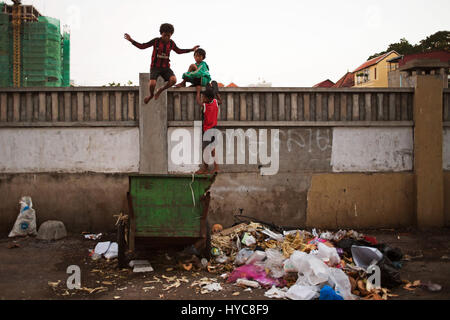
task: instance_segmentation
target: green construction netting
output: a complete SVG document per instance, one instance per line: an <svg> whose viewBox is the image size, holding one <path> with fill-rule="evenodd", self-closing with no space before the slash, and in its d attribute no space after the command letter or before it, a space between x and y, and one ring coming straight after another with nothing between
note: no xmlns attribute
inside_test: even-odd
<svg viewBox="0 0 450 320"><path fill-rule="evenodd" d="M22 81L24 87L37 86L61 86L62 79L61 56L61 44L60 25L59 20L46 17L39 17L37 22L25 23L23 27L22 52L22 68L23 76Z"/></svg>
<svg viewBox="0 0 450 320"><path fill-rule="evenodd" d="M21 37L21 86L26 87L35 87L37 86L48 87L70 86L70 35L65 33L63 37L61 35L60 22L56 19L48 17L39 17L37 22L27 22L22 24ZM0 87L8 87L13 86L12 79L13 68L12 65L13 48L12 31L11 23L7 14L0 13L0 46ZM2 5L0 1L0 10Z"/></svg>
<svg viewBox="0 0 450 320"><path fill-rule="evenodd" d="M11 33L9 21L9 16L6 14L0 13L0 75L0 87L8 87L12 85L12 71L11 54L12 47L10 41L11 37ZM3 3L0 3L0 11L2 8Z"/></svg>
<svg viewBox="0 0 450 320"><path fill-rule="evenodd" d="M63 34L62 61L62 86L65 87L69 87L70 85L70 34L66 32Z"/></svg>

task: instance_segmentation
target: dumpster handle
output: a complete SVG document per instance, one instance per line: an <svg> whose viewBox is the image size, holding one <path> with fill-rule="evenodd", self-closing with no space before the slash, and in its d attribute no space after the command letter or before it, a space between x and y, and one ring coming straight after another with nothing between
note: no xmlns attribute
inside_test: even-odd
<svg viewBox="0 0 450 320"><path fill-rule="evenodd" d="M195 201L194 192L192 186L193 182L194 184L194 179L195 175L196 174L192 173L192 181L189 186L190 186L192 197L194 208L196 205Z"/></svg>

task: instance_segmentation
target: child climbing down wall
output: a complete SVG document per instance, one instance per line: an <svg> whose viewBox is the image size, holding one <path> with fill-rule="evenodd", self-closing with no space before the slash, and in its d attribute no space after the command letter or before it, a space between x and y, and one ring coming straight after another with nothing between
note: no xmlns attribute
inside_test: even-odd
<svg viewBox="0 0 450 320"><path fill-rule="evenodd" d="M156 38L144 44L139 43L132 39L129 34L125 33L124 38L129 41L135 46L140 49L144 49L154 47L151 63L149 88L150 92L149 96L145 97L144 102L146 105L154 96L156 101L161 93L165 90L173 86L177 81L176 77L170 66L170 53L172 50L179 54L189 53L200 47L198 45L191 49L179 49L171 38L174 32L174 26L166 23L161 25L160 30L161 38ZM154 94L157 79L160 75L167 83Z"/></svg>
<svg viewBox="0 0 450 320"><path fill-rule="evenodd" d="M193 86L196 86L197 90L197 103L201 104L200 96L201 88L207 86L211 81L211 77L209 71L209 66L204 60L206 57L206 53L204 49L197 49L194 54L194 58L196 63L191 65L186 73L183 74L183 81L175 87L185 87L187 82L192 83Z"/></svg>
<svg viewBox="0 0 450 320"><path fill-rule="evenodd" d="M210 141L205 141L203 140L206 133L210 130L217 129L217 123L219 111L219 105L221 102L216 99L217 94L216 90L212 87L208 86L202 94L202 103L199 104L202 106L203 122L202 129L203 133L202 138L202 165L196 174L204 174L208 173L208 166L205 160L205 150L208 145L215 142L215 136L213 135ZM219 167L214 158L214 168L213 172L216 173L219 171ZM211 156L215 158L215 149L212 149Z"/></svg>

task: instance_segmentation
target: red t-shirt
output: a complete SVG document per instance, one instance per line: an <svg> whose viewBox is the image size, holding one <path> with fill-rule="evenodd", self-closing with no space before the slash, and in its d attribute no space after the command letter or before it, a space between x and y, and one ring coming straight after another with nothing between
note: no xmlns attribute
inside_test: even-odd
<svg viewBox="0 0 450 320"><path fill-rule="evenodd" d="M204 115L203 128L203 132L205 132L208 130L217 126L217 122L219 109L218 104L216 99L215 99L210 103L208 103L204 104L204 110L203 108Z"/></svg>
<svg viewBox="0 0 450 320"><path fill-rule="evenodd" d="M132 39L132 44L140 49L145 49L150 47L154 47L154 50L152 56L151 68L157 67L158 68L170 68L170 53L172 50L179 54L187 53L194 51L191 49L179 49L173 40L166 43L163 42L161 38L155 38L147 43L141 44L133 40Z"/></svg>

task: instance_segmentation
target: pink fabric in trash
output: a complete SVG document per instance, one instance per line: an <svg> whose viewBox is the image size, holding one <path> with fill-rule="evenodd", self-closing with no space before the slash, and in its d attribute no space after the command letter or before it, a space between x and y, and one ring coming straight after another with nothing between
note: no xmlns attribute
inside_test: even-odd
<svg viewBox="0 0 450 320"><path fill-rule="evenodd" d="M320 243L324 243L328 241L327 240L320 238L314 238L314 239L309 241L308 244L316 244L320 242Z"/></svg>
<svg viewBox="0 0 450 320"><path fill-rule="evenodd" d="M274 285L280 287L284 287L286 284L284 279L273 279L268 276L265 271L264 267L258 266L251 264L247 265L244 265L240 267L235 269L229 276L227 280L228 283L232 283L241 278L250 280L254 280L264 286L270 287Z"/></svg>

